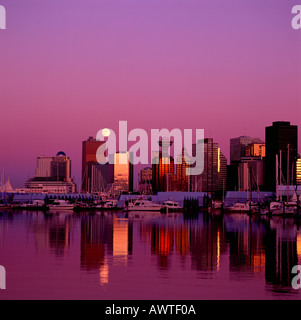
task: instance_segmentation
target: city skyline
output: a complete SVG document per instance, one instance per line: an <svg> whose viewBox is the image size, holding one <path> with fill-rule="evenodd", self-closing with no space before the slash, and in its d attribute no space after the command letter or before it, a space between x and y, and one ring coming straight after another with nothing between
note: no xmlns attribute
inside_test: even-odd
<svg viewBox="0 0 301 320"><path fill-rule="evenodd" d="M61 2L57 0L41 5L34 0L16 1L1 0L8 12L7 29L0 34L1 51L0 56L0 99L2 124L0 128L0 166L5 168L5 176L9 176L13 187L23 187L26 180L34 174L36 157L42 154L51 155L62 149L72 159L74 179L79 186L81 174L81 142L106 127L116 129L120 120L127 120L130 128L142 128L147 131L153 128L205 129L205 138L212 138L218 143L229 164L230 154L229 139L245 135L260 138L264 141L266 127L277 121L290 121L293 125L301 126L301 66L299 62L301 54L301 33L291 29L291 3L277 0L270 6L258 0L242 4L239 0L221 1L156 1L140 3L136 1L92 1L88 4L78 0ZM301 137L299 131L298 138L299 153Z"/></svg>

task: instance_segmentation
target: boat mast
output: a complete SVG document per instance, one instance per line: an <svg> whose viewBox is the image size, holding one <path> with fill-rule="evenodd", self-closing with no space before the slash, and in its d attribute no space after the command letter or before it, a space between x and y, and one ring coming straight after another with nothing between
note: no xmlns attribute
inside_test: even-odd
<svg viewBox="0 0 301 320"><path fill-rule="evenodd" d="M288 148L287 159L287 186L286 190L287 196L287 201L288 203L289 193L289 149L290 145L288 143L287 148Z"/></svg>
<svg viewBox="0 0 301 320"><path fill-rule="evenodd" d="M276 198L278 202L279 198L279 195L278 182L279 177L278 176L279 169L278 168L278 154L276 154Z"/></svg>

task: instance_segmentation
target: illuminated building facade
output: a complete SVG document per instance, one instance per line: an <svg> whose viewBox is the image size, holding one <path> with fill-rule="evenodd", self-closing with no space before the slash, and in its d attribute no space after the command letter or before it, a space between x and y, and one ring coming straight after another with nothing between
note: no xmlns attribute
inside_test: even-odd
<svg viewBox="0 0 301 320"><path fill-rule="evenodd" d="M253 143L257 143L262 144L262 142L260 138L253 137L247 136L241 136L239 137L230 139L230 163L232 164L240 161L241 157L245 157L246 155L246 151L249 145Z"/></svg>
<svg viewBox="0 0 301 320"><path fill-rule="evenodd" d="M296 181L297 185L301 185L301 157L299 154L297 159L296 166Z"/></svg>
<svg viewBox="0 0 301 320"><path fill-rule="evenodd" d="M164 139L159 141L160 149L159 154L153 154L152 165L152 189L153 193L162 191L166 191L170 185L170 180L174 181L174 176L167 176L172 174L174 174L174 158L170 156L168 151L173 142L168 139Z"/></svg>
<svg viewBox="0 0 301 320"><path fill-rule="evenodd" d="M118 195L124 192L132 192L133 190L133 168L132 159L129 158L132 157L132 154L128 152L118 152L114 154L114 182L112 186L112 192L113 194Z"/></svg>

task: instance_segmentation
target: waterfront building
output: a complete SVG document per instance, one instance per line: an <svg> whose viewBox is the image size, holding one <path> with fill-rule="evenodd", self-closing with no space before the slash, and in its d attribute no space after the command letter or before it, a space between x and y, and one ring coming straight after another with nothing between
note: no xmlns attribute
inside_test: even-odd
<svg viewBox="0 0 301 320"><path fill-rule="evenodd" d="M275 191L276 187L276 155L278 155L279 167L279 172L278 176L280 184L296 184L296 163L297 159L298 135L298 127L295 125L291 125L290 122L279 121L273 122L272 126L265 127L266 143L266 186L267 190Z"/></svg>
<svg viewBox="0 0 301 320"><path fill-rule="evenodd" d="M93 182L93 180L96 181L92 177L93 172L92 167L95 171L95 165L99 164L97 160L96 155L98 148L104 143L106 142L102 141L99 141L92 137L89 137L88 140L82 142L82 175L81 188L82 192L91 192L93 188L94 189L95 189L95 182L92 186Z"/></svg>
<svg viewBox="0 0 301 320"><path fill-rule="evenodd" d="M26 192L37 193L75 193L77 188L76 185L71 177L71 159L64 152L59 151L56 156L52 157L46 157L42 156L38 157L37 162L37 167L35 171L35 176L27 180L25 184L25 188ZM42 176L43 173L46 176Z"/></svg>

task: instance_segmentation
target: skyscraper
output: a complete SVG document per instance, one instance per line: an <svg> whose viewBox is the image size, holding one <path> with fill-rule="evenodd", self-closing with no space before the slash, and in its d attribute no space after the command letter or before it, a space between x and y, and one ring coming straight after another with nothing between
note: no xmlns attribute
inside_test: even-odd
<svg viewBox="0 0 301 320"><path fill-rule="evenodd" d="M106 142L102 141L99 141L92 137L89 137L88 140L82 142L82 176L81 191L84 192L91 192L92 190L92 168L93 166L98 164L98 162L96 156L97 151L100 146L104 143Z"/></svg>
<svg viewBox="0 0 301 320"><path fill-rule="evenodd" d="M205 138L204 141L204 169L202 174L194 176L191 176L191 190L193 191L214 193L222 189L224 183L226 186L226 180L227 174L225 165L228 162L220 150L217 143L213 142L213 138ZM192 155L195 156L196 145L194 143L192 150Z"/></svg>
<svg viewBox="0 0 301 320"><path fill-rule="evenodd" d="M114 156L114 182L112 188L113 195L114 194L120 194L124 192L132 192L133 190L133 174L132 153L126 152L117 152Z"/></svg>
<svg viewBox="0 0 301 320"><path fill-rule="evenodd" d="M166 191L167 187L169 184L168 179L169 175L174 175L174 159L170 155L168 151L173 142L168 139L164 138L158 142L160 147L159 154L152 154L152 187L153 193L162 191ZM175 177L169 177L173 179Z"/></svg>
<svg viewBox="0 0 301 320"><path fill-rule="evenodd" d="M278 155L279 165L279 175L282 184L296 184L296 171L297 149L298 143L297 139L298 135L298 128L296 125L292 125L288 122L276 121L278 122L273 122L273 126L266 127L265 131L266 139L266 189L273 191L276 189L276 155Z"/></svg>
<svg viewBox="0 0 301 320"><path fill-rule="evenodd" d="M178 155L176 163L176 169L177 189L179 191L189 191L190 185L190 176L187 172L187 170L189 174L190 162L190 158L185 148L183 148L182 151L181 155Z"/></svg>

